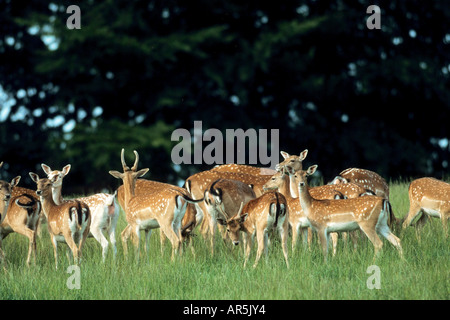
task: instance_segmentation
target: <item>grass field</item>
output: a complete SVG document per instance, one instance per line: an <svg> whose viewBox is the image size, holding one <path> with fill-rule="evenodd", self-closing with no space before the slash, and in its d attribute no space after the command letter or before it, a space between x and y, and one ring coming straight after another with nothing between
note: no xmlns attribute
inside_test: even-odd
<svg viewBox="0 0 450 320"><path fill-rule="evenodd" d="M116 230L118 253L115 262L110 251L106 263L101 263L101 247L93 238L89 239L84 248L80 274L80 289L68 289L67 282L72 273L66 273L70 263L65 253L67 246L60 245L60 255L59 270L54 269L53 251L46 229L37 240L37 265L27 268L25 264L28 243L25 237L15 234L8 236L3 243L7 264L7 272L0 271L0 300L15 299L102 299L215 300L219 299L246 300L349 299L449 299L450 264L449 259L449 240L445 238L440 220L434 219L425 226L421 234L421 240L417 240L415 228L411 227L403 231L394 231L402 240L405 260L401 260L396 250L385 239L380 257L373 262L373 246L367 241L361 241L357 251L353 251L351 244L340 240L337 256L325 263L317 242L313 242L311 250L304 249L301 244L294 253L289 251L290 269L286 268L279 241L272 241L267 261L263 257L257 268L252 268L256 249L254 245L248 268L243 269L243 248L231 248L216 240L216 254L211 258L207 245L200 236L194 238L195 258L189 250L185 250L184 255L171 262L171 245L167 241L163 257L160 249L159 230L154 231L151 238L151 252L137 263L132 254L125 260L119 235L127 223L122 214ZM396 216L401 218L407 213L409 206L406 183L391 183L391 202ZM380 273L380 289L368 289L367 280L374 272L366 272L371 265L378 265Z"/></svg>

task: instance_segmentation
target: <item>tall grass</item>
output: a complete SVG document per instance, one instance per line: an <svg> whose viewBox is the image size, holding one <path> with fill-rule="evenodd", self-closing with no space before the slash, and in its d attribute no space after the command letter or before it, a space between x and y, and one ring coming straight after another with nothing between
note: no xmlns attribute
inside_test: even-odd
<svg viewBox="0 0 450 320"><path fill-rule="evenodd" d="M386 240L378 260L373 261L373 247L369 241L360 241L355 252L350 241L346 242L340 239L337 254L325 263L316 240L308 250L300 243L295 252L289 251L290 270L286 268L280 244L276 237L272 241L267 259L262 258L256 270L251 267L255 258L256 244L253 249L248 267L243 269L243 247L233 247L217 239L215 256L211 256L207 243L199 236L194 238L195 257L190 250L185 250L183 255L171 262L171 247L168 241L162 255L159 239L159 231L155 230L152 235L149 254L142 253L138 262L132 249L126 259L119 240L117 258L113 261L111 249L105 263L101 262L101 247L93 238L89 239L84 247L81 268L81 289L69 289L66 283L71 274L66 271L71 263L66 255L67 246L59 245L59 269L55 271L53 251L46 229L37 240L37 264L27 269L25 263L28 243L25 237L13 233L3 241L7 264L7 271L0 271L0 300L13 299L183 299L191 300L218 299L246 300L351 299L449 299L449 244L444 235L440 221L434 219L423 228L419 242L414 227L393 232L401 238L405 259L401 260L396 250ZM391 183L391 202L397 216L401 218L408 212L407 182ZM366 282L371 274L366 271L373 263L380 268L381 289L368 289ZM117 227L117 239L127 223L122 214Z"/></svg>

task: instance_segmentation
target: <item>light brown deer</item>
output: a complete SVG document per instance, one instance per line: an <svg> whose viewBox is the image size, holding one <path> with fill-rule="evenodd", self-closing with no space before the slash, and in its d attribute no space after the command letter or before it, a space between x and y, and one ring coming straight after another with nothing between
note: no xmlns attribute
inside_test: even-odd
<svg viewBox="0 0 450 320"><path fill-rule="evenodd" d="M268 233L276 229L280 232L281 242L284 256L287 267L289 268L287 244L288 230L288 220L289 210L285 198L281 193L275 192L268 192L257 198L252 200L245 204L241 203L241 206L237 214L226 220L218 217L218 222L226 227L230 238L235 245L238 245L240 241L240 233L243 232L245 239L245 254L244 269L249 258L252 245L253 237L256 236L258 245L257 254L253 267L256 268L263 251L264 251L267 258L268 246Z"/></svg>
<svg viewBox="0 0 450 320"><path fill-rule="evenodd" d="M282 168L293 170L295 172L302 170L303 165L302 164L308 153L308 149L306 149L300 153L299 156L295 155L290 155L289 153L282 151L280 152L284 160L276 166L277 171L281 171Z"/></svg>
<svg viewBox="0 0 450 320"><path fill-rule="evenodd" d="M89 233L91 218L89 207L84 203L77 200L70 201L66 201L59 205L54 202L52 195L52 188L53 180L45 178L41 178L35 173L29 172L30 176L37 186L36 194L41 197L42 206L47 219L47 225L54 251L55 263L56 270L58 267L58 257L57 248L58 242L62 242L68 245L73 256L74 262L77 264L81 263L82 249L85 241Z"/></svg>
<svg viewBox="0 0 450 320"><path fill-rule="evenodd" d="M354 168L350 168L343 171L328 184L350 183L349 182L357 184L374 193L374 194L387 200L389 200L389 187L386 181L378 174L372 171L364 169Z"/></svg>
<svg viewBox="0 0 450 320"><path fill-rule="evenodd" d="M199 199L204 197L204 192L211 183L219 179L231 179L240 181L252 187L257 197L264 193L262 187L268 179L268 176L260 175L255 175L235 172L217 171L209 170L207 171L203 171L195 174L186 179L185 184L186 188L191 195L193 199ZM203 237L205 238L211 235L209 216L205 203L203 202L196 205L197 215L197 226L200 226L200 231Z"/></svg>
<svg viewBox="0 0 450 320"><path fill-rule="evenodd" d="M422 212L424 217L429 216L441 219L444 231L446 237L448 237L448 230L447 226L450 215L450 184L433 178L426 177L424 178L417 179L411 182L408 193L409 195L410 206L409 211L403 223L403 228L410 226L413 220Z"/></svg>
<svg viewBox="0 0 450 320"><path fill-rule="evenodd" d="M153 192L140 195L135 194L136 180L147 173L149 169L147 168L137 171L137 167L139 159L138 151L134 151L135 155L135 161L131 170L126 164L124 158L124 149L121 150L121 160L124 173L116 171L108 171L112 176L123 181L124 199L124 209L128 225L122 233L122 240L125 244L129 237L133 234L133 242L137 252L137 258L139 258L140 240L140 230L146 231L147 245L151 233L151 229L159 228L170 241L172 245L172 261L180 248L181 240L181 221L186 211L187 203L196 203L203 200L203 197L197 201L192 200L184 189L169 185Z"/></svg>
<svg viewBox="0 0 450 320"><path fill-rule="evenodd" d="M114 200L115 194L100 193L76 199L83 202L89 206L91 217L90 231L89 236L95 238L100 244L102 248L102 261L104 262L106 259L109 243L104 235L104 231L108 234L113 251L113 258L115 258L117 253L115 234L115 231L120 211L118 204ZM57 205L61 204L65 201L62 196L62 185L64 177L69 173L71 166L70 164L65 166L61 171L57 170L52 170L47 164L41 164L42 168L47 175L47 178L53 181L52 190L52 196L54 201Z"/></svg>
<svg viewBox="0 0 450 320"><path fill-rule="evenodd" d="M311 227L317 231L324 255L326 261L328 249L328 241L330 232L343 231L350 231L360 229L365 233L374 246L375 252L374 259L383 245L383 243L377 234L380 234L395 246L401 257L403 257L400 239L393 234L388 225L388 219L390 215L390 205L388 201L380 197L370 196L356 198L352 199L334 200L317 200L312 197L310 191L307 181L307 177L312 175L317 170L317 164L308 168L308 170L298 173L299 187L299 200L303 210L309 220Z"/></svg>
<svg viewBox="0 0 450 320"><path fill-rule="evenodd" d="M211 171L240 173L259 176L261 175L264 176L270 176L276 173L276 170L273 170L269 168L259 167L250 166L248 165L238 164L230 163L232 164L227 164L215 166Z"/></svg>
<svg viewBox="0 0 450 320"><path fill-rule="evenodd" d="M231 179L218 179L210 184L204 194L204 200L209 218L209 223L211 251L212 255L214 252L214 243L217 224L217 219L220 218L226 220L238 213L240 202L245 204L249 201L256 198L256 196L252 188L243 182Z"/></svg>
<svg viewBox="0 0 450 320"><path fill-rule="evenodd" d="M264 186L264 190L268 191L272 191L276 190L285 196L289 210L289 223L292 229L292 250L294 251L296 247L300 232L302 235L304 246L308 243L310 244L312 234L309 229L310 225L308 220L302 209L298 200L298 190L297 193L297 197L293 197L290 191L289 184L289 176L286 172L286 168L282 167L280 172L272 176ZM310 190L314 198L319 199L343 199L344 195L340 192L328 187L321 186L319 187L315 187ZM337 240L337 234L333 233L332 235L334 254L336 250Z"/></svg>
<svg viewBox="0 0 450 320"><path fill-rule="evenodd" d="M0 180L0 197L1 195L0 204L0 263L1 265L4 259L4 254L2 248L2 237L1 237L3 221L4 221L7 215L8 210L10 206L12 190L19 182L21 177L18 176L12 179L10 183L6 182L7 181ZM3 162L0 162L0 168L3 164Z"/></svg>

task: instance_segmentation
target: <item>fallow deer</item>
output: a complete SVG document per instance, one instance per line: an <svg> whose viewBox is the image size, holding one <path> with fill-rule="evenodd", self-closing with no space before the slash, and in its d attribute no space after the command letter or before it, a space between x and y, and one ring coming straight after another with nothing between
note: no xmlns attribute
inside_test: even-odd
<svg viewBox="0 0 450 320"><path fill-rule="evenodd" d="M203 171L195 174L186 179L185 184L186 188L191 195L193 199L199 199L204 197L204 192L211 183L219 179L231 179L240 181L252 187L257 197L264 193L262 187L268 179L268 176L261 175L257 175L235 172L217 171L209 170L207 171ZM205 202L202 202L196 205L197 215L197 226L201 226L200 231L205 239L210 234L209 225L210 223Z"/></svg>
<svg viewBox="0 0 450 320"><path fill-rule="evenodd" d="M95 238L100 244L102 248L102 261L104 262L106 259L109 243L104 234L105 231L108 235L113 251L113 258L115 258L117 253L115 234L115 231L120 211L118 204L114 200L115 194L100 193L89 196L76 199L89 206L91 217L90 231L89 236ZM70 164L65 166L61 171L57 170L52 170L47 164L41 164L42 168L47 175L47 179L54 180L52 187L52 196L54 201L57 205L61 204L65 201L62 196L62 185L64 177L69 173L71 166Z"/></svg>
<svg viewBox="0 0 450 320"><path fill-rule="evenodd" d="M147 194L135 195L136 180L147 173L149 169L147 168L137 171L137 167L139 159L138 151L134 151L135 155L135 162L131 169L126 165L124 157L124 149L121 150L121 160L124 173L116 171L108 171L112 176L123 181L124 199L124 208L128 225L122 233L122 240L126 242L129 236L133 234L133 241L139 257L140 239L140 230L146 230L147 244L151 229L159 227L172 244L172 261L180 248L181 240L181 222L186 210L187 202L196 203L204 200L203 198L196 201L191 199L188 193L184 189L169 185L165 187Z"/></svg>
<svg viewBox="0 0 450 320"><path fill-rule="evenodd" d="M328 249L328 240L330 232L343 231L350 231L360 229L365 233L374 246L375 252L374 259L384 244L376 233L380 234L395 246L401 257L403 257L400 239L393 234L390 229L387 222L390 214L390 206L389 201L380 197L370 196L351 199L335 200L319 200L315 199L311 196L310 189L307 182L307 177L312 175L317 170L317 164L308 168L308 170L298 173L299 187L299 201L306 216L310 223L311 227L317 231L324 255L326 261Z"/></svg>
<svg viewBox="0 0 450 320"><path fill-rule="evenodd" d="M281 171L282 168L284 168L292 170L295 172L301 170L302 170L303 165L302 164L308 153L308 149L306 149L300 153L299 156L295 155L290 155L289 153L282 151L280 152L284 160L276 166L277 171Z"/></svg>
<svg viewBox="0 0 450 320"><path fill-rule="evenodd" d="M292 250L295 250L297 243L300 232L302 235L304 246L306 246L307 242L310 243L311 235L309 222L300 205L298 198L298 190L297 193L297 197L293 197L289 188L289 177L284 167L282 167L280 172L272 176L264 186L264 190L268 191L272 191L276 190L285 196L289 210L289 223L292 229ZM344 195L340 192L328 187L322 186L311 188L311 192L316 199L343 199ZM333 233L332 236L334 252L335 252L337 243L337 234Z"/></svg>
<svg viewBox="0 0 450 320"><path fill-rule="evenodd" d="M448 231L447 226L450 215L450 184L433 178L426 177L412 181L408 190L410 205L409 211L403 223L403 229L410 225L415 218L422 212L424 215L441 219L444 231L446 237L448 237Z"/></svg>
<svg viewBox="0 0 450 320"><path fill-rule="evenodd" d="M251 187L241 181L230 179L218 179L210 184L204 194L204 200L207 210L209 219L209 227L211 246L211 253L214 254L214 246L215 232L217 225L217 219L220 218L226 220L232 216L236 215L239 209L238 205L241 203L245 204L249 201L257 197Z"/></svg>
<svg viewBox="0 0 450 320"><path fill-rule="evenodd" d="M250 165L236 164L232 163L230 164L218 165L211 169L211 171L241 173L246 174L260 176L258 175L266 176L270 176L276 173L276 170L273 170L269 168L260 167L248 166Z"/></svg>
<svg viewBox="0 0 450 320"><path fill-rule="evenodd" d="M12 190L19 182L21 177L18 176L12 179L10 183L6 182L7 181L0 180L0 193L1 197L0 202L0 265L4 259L4 254L2 248L2 239L1 235L3 222L7 216L8 210L10 206ZM3 162L0 162L0 168L3 164Z"/></svg>
<svg viewBox="0 0 450 320"><path fill-rule="evenodd" d="M281 193L275 192L268 192L257 198L252 200L245 204L241 203L241 206L237 214L226 220L221 218L217 220L220 224L226 226L228 234L234 245L238 245L240 241L240 232L244 232L245 242L245 256L244 269L249 258L252 245L252 238L256 235L258 246L257 254L253 268L257 266L263 251L264 251L267 258L268 246L268 233L276 229L280 232L281 242L284 256L287 267L289 268L287 244L288 230L288 222L289 210L285 198Z"/></svg>
<svg viewBox="0 0 450 320"><path fill-rule="evenodd" d="M389 201L389 187L385 179L378 174L372 171L364 169L354 168L350 168L343 171L328 184L335 184L346 183L351 182L360 185L366 189L373 192L376 195L385 199Z"/></svg>
<svg viewBox="0 0 450 320"><path fill-rule="evenodd" d="M58 242L66 243L70 249L75 263L78 264L81 262L82 248L89 233L91 218L89 207L78 200L69 201L65 201L58 206L52 198L52 185L56 178L51 179L45 178L40 178L36 173L30 172L30 176L37 186L36 194L40 196L44 213L47 219L47 225L54 251L55 264L56 270L58 267L58 257L57 248Z"/></svg>

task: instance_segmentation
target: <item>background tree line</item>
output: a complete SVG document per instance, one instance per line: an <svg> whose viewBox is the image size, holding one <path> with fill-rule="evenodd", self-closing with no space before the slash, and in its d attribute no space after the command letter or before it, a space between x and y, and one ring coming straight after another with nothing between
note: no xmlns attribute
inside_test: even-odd
<svg viewBox="0 0 450 320"><path fill-rule="evenodd" d="M132 162L132 149L139 150L142 166L151 168L147 178L174 183L210 166L192 165L173 166L169 153L176 142L169 141L172 131L177 128L192 129L194 120L201 120L204 128L280 129L280 149L294 154L309 148L307 164L318 163L326 181L347 167L367 168L393 179L429 175L441 178L449 172L450 84L450 7L448 1L391 0L378 2L349 0L263 1L213 0L178 1L129 1L75 1L81 10L81 30L68 30L66 9L74 1L0 0L0 160L5 162L1 178L21 174L24 178L20 185L28 185L27 171L39 170L42 162L58 169L71 162L70 184L65 184L65 193L85 193L118 186L107 170L120 168L120 148L125 147ZM381 30L368 30L366 9L371 3L381 7Z"/></svg>

